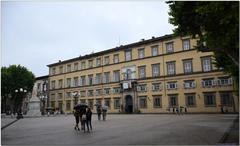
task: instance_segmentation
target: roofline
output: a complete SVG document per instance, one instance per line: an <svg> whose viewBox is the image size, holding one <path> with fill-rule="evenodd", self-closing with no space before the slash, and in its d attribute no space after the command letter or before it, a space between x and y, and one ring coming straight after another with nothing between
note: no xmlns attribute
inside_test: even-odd
<svg viewBox="0 0 240 146"><path fill-rule="evenodd" d="M44 79L49 77L49 75L44 75L46 76L41 76L34 78L37 80L39 80Z"/></svg>
<svg viewBox="0 0 240 146"><path fill-rule="evenodd" d="M125 45L121 45L121 46L106 50L90 54L89 54L82 56L70 59L55 63L47 65L48 67L52 67L53 66L62 64L83 59L90 58L92 57L101 55L107 53L118 51L122 50L127 49L130 47L137 46L149 43L158 41L167 39L175 37L177 37L173 34L168 34L170 35L166 35L150 39L142 41L129 44Z"/></svg>

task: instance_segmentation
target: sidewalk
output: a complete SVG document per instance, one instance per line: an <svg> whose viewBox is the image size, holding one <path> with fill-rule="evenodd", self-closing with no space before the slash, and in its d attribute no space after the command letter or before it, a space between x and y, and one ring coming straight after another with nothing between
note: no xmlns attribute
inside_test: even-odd
<svg viewBox="0 0 240 146"><path fill-rule="evenodd" d="M228 145L239 145L239 117L237 117L233 122L233 123L230 128L229 128L227 132L225 132L222 138L219 143L221 144Z"/></svg>
<svg viewBox="0 0 240 146"><path fill-rule="evenodd" d="M9 117L1 117L1 129L3 129L9 126L15 122L17 121L16 117L11 117L13 118Z"/></svg>

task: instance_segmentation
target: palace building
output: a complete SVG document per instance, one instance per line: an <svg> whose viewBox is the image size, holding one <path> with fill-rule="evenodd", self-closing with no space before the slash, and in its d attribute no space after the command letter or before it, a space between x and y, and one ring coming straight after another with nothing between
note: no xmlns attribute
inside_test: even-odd
<svg viewBox="0 0 240 146"><path fill-rule="evenodd" d="M180 107L186 108L187 112L194 113L204 113L235 112L239 111L238 98L234 93L234 81L232 77L224 73L213 65L214 58L212 52L200 52L193 48L197 45L197 40L189 37L176 37L172 35L167 35L160 37L153 37L147 40L142 39L141 41L134 43L117 47L107 50L58 62L48 65L49 69L49 105L66 113L72 113L73 107L76 103L86 103L96 112L96 104L107 105L109 108L108 113L165 113L172 112L173 108Z"/></svg>

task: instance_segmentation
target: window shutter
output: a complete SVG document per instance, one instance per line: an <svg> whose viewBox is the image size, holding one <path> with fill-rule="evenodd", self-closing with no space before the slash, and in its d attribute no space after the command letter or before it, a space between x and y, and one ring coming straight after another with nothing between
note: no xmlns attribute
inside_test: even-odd
<svg viewBox="0 0 240 146"><path fill-rule="evenodd" d="M218 79L217 81L217 85L221 85L221 79Z"/></svg>
<svg viewBox="0 0 240 146"><path fill-rule="evenodd" d="M231 85L232 85L232 78L229 78L228 80L228 84Z"/></svg>
<svg viewBox="0 0 240 146"><path fill-rule="evenodd" d="M186 83L183 83L184 88L186 88Z"/></svg>
<svg viewBox="0 0 240 146"><path fill-rule="evenodd" d="M178 87L177 83L175 83L175 89L179 88Z"/></svg>
<svg viewBox="0 0 240 146"><path fill-rule="evenodd" d="M146 87L145 85L145 91L149 90L148 89L147 85Z"/></svg>
<svg viewBox="0 0 240 146"><path fill-rule="evenodd" d="M152 91L156 90L155 89L155 86L153 84L152 86Z"/></svg>
<svg viewBox="0 0 240 146"><path fill-rule="evenodd" d="M212 80L212 85L215 86L216 84L216 80Z"/></svg>
<svg viewBox="0 0 240 146"><path fill-rule="evenodd" d="M167 85L167 89L171 88L170 87L168 83Z"/></svg>
<svg viewBox="0 0 240 146"><path fill-rule="evenodd" d="M205 87L205 81L202 81L202 87Z"/></svg>
<svg viewBox="0 0 240 146"><path fill-rule="evenodd" d="M192 83L192 87L195 88L196 86L196 82L194 80Z"/></svg>
<svg viewBox="0 0 240 146"><path fill-rule="evenodd" d="M137 87L137 91L141 91L141 89L138 85Z"/></svg>

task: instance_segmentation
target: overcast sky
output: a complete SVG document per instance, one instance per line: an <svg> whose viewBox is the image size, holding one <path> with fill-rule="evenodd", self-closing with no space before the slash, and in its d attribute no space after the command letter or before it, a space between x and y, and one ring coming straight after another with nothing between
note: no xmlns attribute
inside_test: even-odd
<svg viewBox="0 0 240 146"><path fill-rule="evenodd" d="M48 74L48 68L46 65L58 62L58 60L64 60L91 53L113 48L119 45L119 41L121 45L123 45L136 42L143 38L145 39L149 39L153 36L157 37L167 34L171 34L173 29L172 25L168 23L168 5L160 1L119 1L115 2L111 1L90 2L84 1L63 1L59 2L47 1L42 2L38 1L20 2L22 1L14 2L9 1L7 2L2 2L2 8L1 12L2 22L1 53L2 57L2 66L8 66L12 64L19 64L26 67L34 73L36 77Z"/></svg>

